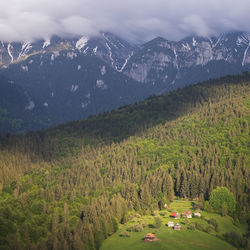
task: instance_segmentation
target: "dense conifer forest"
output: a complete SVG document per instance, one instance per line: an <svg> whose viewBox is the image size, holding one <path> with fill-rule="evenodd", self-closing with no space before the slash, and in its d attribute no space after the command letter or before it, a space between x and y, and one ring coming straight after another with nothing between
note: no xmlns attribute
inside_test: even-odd
<svg viewBox="0 0 250 250"><path fill-rule="evenodd" d="M175 196L182 198L195 199L204 203L216 187L221 186L227 187L233 194L237 202L236 209L231 215L235 220L250 222L249 216L250 200L249 142L250 74L246 73L239 75L226 77L201 83L159 96L153 96L140 103L124 107L114 111L80 121L75 121L47 130L20 135L7 135L0 139L0 249L99 249L104 239L115 232L121 223L125 223L129 218L129 210L142 214L148 214L155 209L160 209Z"/></svg>

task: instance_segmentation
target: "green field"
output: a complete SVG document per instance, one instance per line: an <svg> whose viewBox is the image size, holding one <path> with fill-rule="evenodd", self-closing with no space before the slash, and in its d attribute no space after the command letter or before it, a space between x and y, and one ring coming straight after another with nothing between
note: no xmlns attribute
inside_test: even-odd
<svg viewBox="0 0 250 250"><path fill-rule="evenodd" d="M201 211L202 218L198 218L174 220L169 217L172 212L176 211L180 213L186 210L189 210L193 212L191 202L187 201L174 201L171 205L169 211L161 211L155 212L155 215L160 217L162 221L162 225L159 229L153 228L154 216L149 216L135 217L125 225L121 225L119 231L104 241L101 250L123 250L128 249L137 250L141 249L145 250L150 249L193 249L225 249L227 250L236 248L219 238L221 236L226 232L237 231L242 233L246 232L247 228L244 225L236 226L232 223L232 217L223 217L219 215ZM197 222L205 228L209 226L207 220L213 218L218 222L218 230L216 231L212 229L209 233L198 230L191 230L187 229L188 225ZM146 225L141 232L129 232L130 237L121 237L120 234L130 227L137 224L142 224ZM172 221L180 223L183 229L180 231L175 231L167 227L166 225L168 221ZM150 232L153 233L158 239L158 241L152 242L144 242L143 239L145 235Z"/></svg>

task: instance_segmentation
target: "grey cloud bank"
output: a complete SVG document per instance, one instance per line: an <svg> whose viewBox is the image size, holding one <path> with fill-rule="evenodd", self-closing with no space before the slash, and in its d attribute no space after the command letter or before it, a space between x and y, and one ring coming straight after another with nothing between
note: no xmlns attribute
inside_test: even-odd
<svg viewBox="0 0 250 250"><path fill-rule="evenodd" d="M123 1L115 0L7 0L0 0L0 40L9 41L30 41L43 38L47 39L53 35L66 36L89 35L87 36L96 35L101 31L110 31L128 40L136 42L145 41L149 40L157 36L162 36L171 40L176 40L192 34L201 35L214 35L223 32L234 30L250 31L250 0L185 0L127 0Z"/></svg>

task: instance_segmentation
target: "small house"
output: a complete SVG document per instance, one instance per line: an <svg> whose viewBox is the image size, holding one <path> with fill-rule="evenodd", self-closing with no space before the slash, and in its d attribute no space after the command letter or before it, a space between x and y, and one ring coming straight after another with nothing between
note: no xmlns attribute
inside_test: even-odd
<svg viewBox="0 0 250 250"><path fill-rule="evenodd" d="M178 223L174 225L174 230L180 230L181 228L180 224Z"/></svg>
<svg viewBox="0 0 250 250"><path fill-rule="evenodd" d="M144 237L144 241L146 242L150 242L158 240L154 234L150 233L149 233Z"/></svg>
<svg viewBox="0 0 250 250"><path fill-rule="evenodd" d="M185 211L182 213L182 217L185 218L192 218L192 213L189 211Z"/></svg>
<svg viewBox="0 0 250 250"><path fill-rule="evenodd" d="M174 222L173 221L169 221L168 223L168 227L174 227Z"/></svg>
<svg viewBox="0 0 250 250"><path fill-rule="evenodd" d="M173 218L176 219L180 219L180 215L176 212L173 213L169 216Z"/></svg>
<svg viewBox="0 0 250 250"><path fill-rule="evenodd" d="M201 217L201 213L197 212L195 212L194 215L196 217Z"/></svg>

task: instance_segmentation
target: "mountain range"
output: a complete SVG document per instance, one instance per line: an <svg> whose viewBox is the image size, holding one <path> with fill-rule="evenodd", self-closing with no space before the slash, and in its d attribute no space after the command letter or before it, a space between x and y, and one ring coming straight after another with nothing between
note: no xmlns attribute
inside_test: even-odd
<svg viewBox="0 0 250 250"><path fill-rule="evenodd" d="M160 37L154 39L144 44L136 45L128 42L111 33L103 32L98 37L90 37L84 36L66 39L55 36L47 40L17 43L5 42L0 42L0 86L1 90L0 109L0 134L11 132L22 132L44 128L72 120L83 118L139 101L152 94L158 94L211 78L250 70L250 34L243 32L232 32L215 37L188 37L180 41L169 41Z"/></svg>

